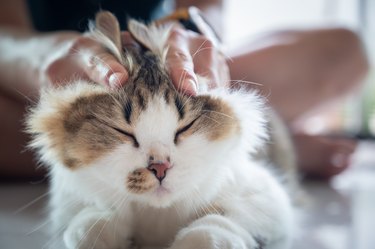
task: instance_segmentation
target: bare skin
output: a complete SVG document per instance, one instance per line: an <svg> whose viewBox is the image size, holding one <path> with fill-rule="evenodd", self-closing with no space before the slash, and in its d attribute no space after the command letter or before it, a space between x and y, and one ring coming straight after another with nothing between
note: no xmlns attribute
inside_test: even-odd
<svg viewBox="0 0 375 249"><path fill-rule="evenodd" d="M297 31L282 32L271 34L249 44L242 54L233 54L229 67L231 78L259 82L263 84L261 90L267 95L272 90L269 100L271 105L280 113L290 126L319 104L336 99L358 86L358 81L367 71L367 61L357 36L347 30L333 29L329 30ZM42 44L44 48L39 50L33 47L33 60L39 59L44 68L34 68L27 64L27 60L0 61L0 114L7 122L0 122L0 148L5 148L0 151L0 176L11 178L28 178L42 175L42 171L34 171L34 165L30 164L31 156L29 152L19 154L28 139L20 130L26 106L31 103L22 96L33 99L41 86L40 79L44 77L54 83L77 75L111 87L115 87L126 83L127 73L115 59L94 42L74 32L61 32L43 35L34 32L31 27L23 0L14 0L11 5L0 3L0 20L5 28L0 30L0 37L10 37L18 41L27 43L32 37L40 40L35 46ZM169 42L172 48L168 56L171 76L176 86L180 91L195 94L197 89L195 73L204 73L211 78L211 87L215 87L219 82L226 83L225 75L209 74L211 72L227 70L221 54L210 46L209 40L204 53L193 55L202 44L204 37L181 30L172 33ZM312 137L297 133L294 137L300 157L300 168L310 175L331 176L346 168L355 146L347 146L347 141L327 139L323 140L319 137ZM81 58L72 56L77 51L85 51L99 57L108 67L104 74ZM208 17L214 19L218 17L217 10L206 5L202 8L207 10ZM333 163L332 158L337 158L338 151L344 155ZM123 44L133 43L124 35ZM265 48L258 45L269 44L270 40L277 41ZM50 51L59 51L52 57ZM344 144L351 149L342 150ZM0 38L0 52L3 47ZM211 0L216 4L222 1ZM75 65L67 68L66 65Z"/></svg>
<svg viewBox="0 0 375 249"><path fill-rule="evenodd" d="M357 141L350 139L319 136L312 136L304 134L300 127L309 113L331 103L340 101L342 97L359 89L362 81L368 70L368 64L362 44L357 35L346 29L337 28L303 31L286 31L269 34L257 39L239 49L240 53L233 52L232 61L228 62L232 79L240 79L261 84L250 84L249 88L258 88L263 94L267 96L270 103L275 108L288 124L293 136L298 157L298 162L300 169L304 174L315 178L326 179L338 174L349 166L351 157L356 147ZM268 46L263 44L273 44Z"/></svg>
<svg viewBox="0 0 375 249"><path fill-rule="evenodd" d="M296 149L299 159L298 163L300 167L303 167L302 174L310 178L321 179L328 179L340 173L349 167L351 160L350 156L355 150L357 143L355 140L344 138L336 138L324 136L319 136L317 135L311 136L304 134L294 134L293 137L296 145Z"/></svg>
<svg viewBox="0 0 375 249"><path fill-rule="evenodd" d="M232 79L246 80L258 83L261 85L250 85L251 89L255 87L268 96L269 101L276 107L280 115L289 123L295 122L308 112L320 107L319 102L323 105L330 101L334 101L359 87L368 69L367 60L358 36L351 31L340 28L303 31L284 31L266 35L239 48L232 52L232 60L229 64ZM262 44L273 44L268 46Z"/></svg>
<svg viewBox="0 0 375 249"><path fill-rule="evenodd" d="M81 78L93 81L111 88L117 88L126 83L128 76L125 68L97 42L77 32L38 33L31 28L24 0L16 0L12 2L0 2L0 54L5 55L0 58L0 115L6 118L6 122L0 123L1 136L0 147L5 149L0 150L0 178L27 178L44 175L42 171L34 172L35 165L30 164L32 158L29 152L20 153L29 139L22 131L22 124L27 106L33 103L37 98L39 89L46 84L63 84L77 78ZM228 72L224 57L213 48L210 42L201 35L176 27L171 33L168 44L170 48L167 55L167 62L172 80L178 90L189 95L196 95L198 87L195 73L204 73L209 77L210 87L216 87L218 82L228 83L228 73L217 75L210 72ZM128 33L124 31L122 42L123 46L138 46ZM203 52L194 56L195 51L203 48ZM206 59L212 62L207 64Z"/></svg>

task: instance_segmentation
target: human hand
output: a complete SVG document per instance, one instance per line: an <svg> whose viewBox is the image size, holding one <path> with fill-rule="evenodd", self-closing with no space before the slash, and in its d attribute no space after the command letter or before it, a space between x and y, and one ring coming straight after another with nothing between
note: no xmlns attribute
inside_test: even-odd
<svg viewBox="0 0 375 249"><path fill-rule="evenodd" d="M128 73L122 64L98 42L88 36L83 35L76 33L60 33L58 40L59 45L54 53L49 56L45 65L44 75L50 83L54 85L64 83L76 78L90 80L109 87L113 89L119 87L125 83L128 78ZM121 36L123 46L135 43L128 32L123 32Z"/></svg>
<svg viewBox="0 0 375 249"><path fill-rule="evenodd" d="M207 88L212 89L221 86L227 86L229 83L229 70L224 56L218 49L213 46L213 43L204 36L188 30L186 30L176 25L172 29L169 37L167 41L167 46L169 47L167 55L167 66L173 83L178 90L189 95L193 95ZM204 82L198 82L197 75L204 76L207 80L207 85L201 85L206 83Z"/></svg>
<svg viewBox="0 0 375 249"><path fill-rule="evenodd" d="M213 46L212 42L205 37L194 32L186 30L175 25L172 29L166 45L169 47L167 55L167 66L173 83L178 90L189 95L194 95L203 89L211 89L220 86L226 86L229 81L229 71L224 56ZM57 50L48 57L44 72L49 82L55 85L64 83L76 78L89 80L114 88L119 87L125 83L128 78L128 73L118 60L103 47L100 43L89 37L74 33L68 33L66 34L60 34L61 43ZM128 32L123 32L121 37L123 46L138 46L132 37ZM197 74L204 77L208 80L203 82L198 82ZM209 85L201 85L207 83Z"/></svg>

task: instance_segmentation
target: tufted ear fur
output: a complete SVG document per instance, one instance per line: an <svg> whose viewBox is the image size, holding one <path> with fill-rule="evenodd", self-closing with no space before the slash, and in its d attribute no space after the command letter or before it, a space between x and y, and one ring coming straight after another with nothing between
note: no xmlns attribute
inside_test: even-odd
<svg viewBox="0 0 375 249"><path fill-rule="evenodd" d="M129 19L128 26L129 31L133 36L134 38L144 46L148 48L152 48L153 46L152 42L153 43L151 35L149 31L149 28L144 24L135 20L131 19L130 21Z"/></svg>
<svg viewBox="0 0 375 249"><path fill-rule="evenodd" d="M172 25L161 26L157 26L154 24L146 25L131 18L128 22L128 27L129 31L136 40L155 54L161 59L164 64L167 50L166 43L169 36Z"/></svg>
<svg viewBox="0 0 375 249"><path fill-rule="evenodd" d="M107 11L100 11L96 16L95 22L96 24L96 29L102 33L110 39L121 52L121 36L120 27L117 18L111 13Z"/></svg>
<svg viewBox="0 0 375 249"><path fill-rule="evenodd" d="M97 13L95 21L90 23L90 31L86 35L94 39L100 43L109 50L108 51L114 55L118 61L123 63L124 59L122 54L122 50L121 33L119 24L117 18L111 13L107 11L102 11Z"/></svg>

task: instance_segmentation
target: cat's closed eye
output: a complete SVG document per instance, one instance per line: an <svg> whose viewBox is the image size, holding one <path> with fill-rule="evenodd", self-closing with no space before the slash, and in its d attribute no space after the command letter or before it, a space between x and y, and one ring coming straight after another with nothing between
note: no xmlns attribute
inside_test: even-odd
<svg viewBox="0 0 375 249"><path fill-rule="evenodd" d="M180 135L181 135L185 132L189 130L193 125L201 116L198 116L189 123L176 131L174 141L175 145L176 144L178 143L178 139Z"/></svg>
<svg viewBox="0 0 375 249"><path fill-rule="evenodd" d="M132 140L133 144L133 146L137 148L139 147L139 143L136 138L133 134L128 132L116 127L110 126L111 128L120 133L123 135L124 135Z"/></svg>

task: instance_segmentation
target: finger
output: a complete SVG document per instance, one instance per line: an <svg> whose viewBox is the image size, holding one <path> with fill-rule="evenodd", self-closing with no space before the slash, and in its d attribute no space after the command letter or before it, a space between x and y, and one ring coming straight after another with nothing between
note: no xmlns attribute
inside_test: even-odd
<svg viewBox="0 0 375 249"><path fill-rule="evenodd" d="M77 47L78 54L76 53L79 58L81 69L86 73L87 77L95 82L108 86L113 89L118 88L126 82L128 78L128 73L124 67L124 66L120 64L116 58L105 50L105 48L95 41L86 37L84 37L72 48Z"/></svg>
<svg viewBox="0 0 375 249"><path fill-rule="evenodd" d="M192 36L196 36L192 38L192 42L189 49L190 49L192 56L194 67L195 73L205 77L208 81L210 86L213 84L215 77L214 70L214 51L211 42L204 37L200 35L190 34Z"/></svg>
<svg viewBox="0 0 375 249"><path fill-rule="evenodd" d="M89 78L95 82L111 87L109 88L115 89L121 86L126 82L128 78L128 74L124 67L117 61L115 57L107 52L99 50L92 50L87 53L85 60L85 67L83 68Z"/></svg>
<svg viewBox="0 0 375 249"><path fill-rule="evenodd" d="M229 72L224 56L218 50L210 40L205 37L200 35L191 34L195 36L194 43L191 43L190 48L192 55L194 66L195 72L200 75L204 76L207 80L209 89L215 88L219 86L226 86L229 81Z"/></svg>
<svg viewBox="0 0 375 249"><path fill-rule="evenodd" d="M81 70L76 70L80 67L75 60L71 58L71 55L67 55L55 60L47 65L45 72L46 80L53 86L58 86L65 83L69 82L75 78L77 78L85 80L90 80L85 73Z"/></svg>
<svg viewBox="0 0 375 249"><path fill-rule="evenodd" d="M171 32L168 43L169 47L166 58L167 60L167 66L174 85L178 90L186 94L191 95L195 95L197 92L197 81L196 76L194 72L194 66L192 58L189 49L188 45L189 39L183 31L177 28L173 28Z"/></svg>

